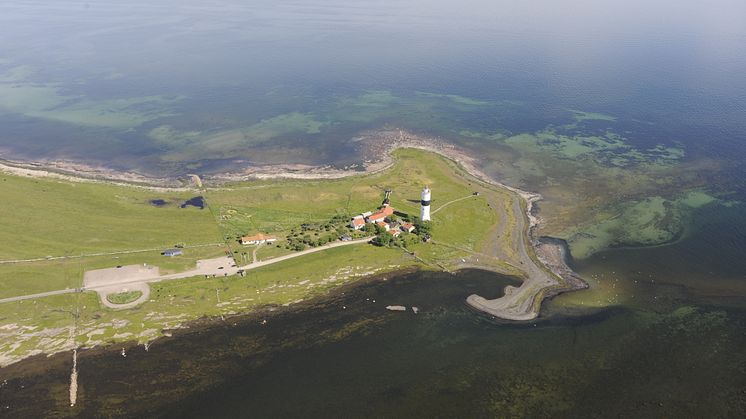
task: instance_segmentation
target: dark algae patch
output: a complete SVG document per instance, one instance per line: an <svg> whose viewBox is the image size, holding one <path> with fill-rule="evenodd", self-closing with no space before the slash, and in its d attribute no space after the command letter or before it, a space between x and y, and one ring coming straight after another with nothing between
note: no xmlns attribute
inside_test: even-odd
<svg viewBox="0 0 746 419"><path fill-rule="evenodd" d="M189 199L180 205L181 208L185 208L190 206L195 207L200 209L204 209L205 205L205 201L203 196L198 196Z"/></svg>
<svg viewBox="0 0 746 419"><path fill-rule="evenodd" d="M166 201L162 199L154 199L149 201L150 204L156 207L162 207L166 205L167 205L167 201Z"/></svg>
<svg viewBox="0 0 746 419"><path fill-rule="evenodd" d="M176 204L178 204L180 208L195 207L195 208L204 209L205 205L205 200L203 196L197 196L189 199L180 203L177 200ZM163 199L153 199L147 202L154 207L163 207L173 203Z"/></svg>

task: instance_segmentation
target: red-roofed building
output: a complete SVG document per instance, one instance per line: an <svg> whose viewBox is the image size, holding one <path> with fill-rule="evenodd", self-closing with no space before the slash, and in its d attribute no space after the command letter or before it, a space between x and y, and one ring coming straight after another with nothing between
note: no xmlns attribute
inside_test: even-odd
<svg viewBox="0 0 746 419"><path fill-rule="evenodd" d="M367 220L368 222L375 223L382 221L386 218L386 215L382 213L378 212L376 212L368 217Z"/></svg>
<svg viewBox="0 0 746 419"><path fill-rule="evenodd" d="M414 231L415 230L415 226L413 224L409 223L402 223L400 227L402 231L408 232L410 233Z"/></svg>
<svg viewBox="0 0 746 419"><path fill-rule="evenodd" d="M365 225L365 219L361 216L355 216L357 217L353 217L351 223L350 222L350 227L356 230L358 230L362 229Z"/></svg>
<svg viewBox="0 0 746 419"><path fill-rule="evenodd" d="M394 211L393 207L387 205L383 207L376 212L368 216L367 219L368 221L373 223L384 220L387 216L393 215Z"/></svg>
<svg viewBox="0 0 746 419"><path fill-rule="evenodd" d="M244 245L254 245L266 243L271 243L277 241L277 238L273 236L264 234L259 232L258 234L250 236L246 236L242 237L241 242Z"/></svg>
<svg viewBox="0 0 746 419"><path fill-rule="evenodd" d="M375 223L375 224L383 228L387 231L390 229L390 225L387 223L383 221L379 221Z"/></svg>

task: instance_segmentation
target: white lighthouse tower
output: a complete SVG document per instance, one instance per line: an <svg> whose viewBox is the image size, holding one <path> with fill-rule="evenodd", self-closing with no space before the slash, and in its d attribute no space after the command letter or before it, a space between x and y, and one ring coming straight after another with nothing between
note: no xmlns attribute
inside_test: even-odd
<svg viewBox="0 0 746 419"><path fill-rule="evenodd" d="M422 191L421 196L421 208L420 217L421 221L431 221L430 214L430 207L431 193L430 189L426 186Z"/></svg>

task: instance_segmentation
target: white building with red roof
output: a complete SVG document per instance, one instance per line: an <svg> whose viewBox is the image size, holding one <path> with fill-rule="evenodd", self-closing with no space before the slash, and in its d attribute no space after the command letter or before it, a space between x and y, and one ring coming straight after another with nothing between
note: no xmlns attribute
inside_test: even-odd
<svg viewBox="0 0 746 419"><path fill-rule="evenodd" d="M241 238L241 243L244 245L255 245L267 243L271 243L277 241L277 239L275 236L259 233L251 236L245 236Z"/></svg>
<svg viewBox="0 0 746 419"><path fill-rule="evenodd" d="M383 221L387 217L393 215L394 211L393 207L386 205L378 210L378 211L368 216L367 219L368 222L375 223L379 221Z"/></svg>
<svg viewBox="0 0 746 419"><path fill-rule="evenodd" d="M377 221L375 224L384 229L387 231L391 230L390 229L390 225L384 221Z"/></svg>
<svg viewBox="0 0 746 419"><path fill-rule="evenodd" d="M400 227L402 231L408 232L410 233L414 231L415 230L415 226L413 224L409 223L402 223Z"/></svg>
<svg viewBox="0 0 746 419"><path fill-rule="evenodd" d="M353 217L349 226L355 230L359 230L361 229L366 225L365 220L363 216L362 215L358 215L358 216Z"/></svg>

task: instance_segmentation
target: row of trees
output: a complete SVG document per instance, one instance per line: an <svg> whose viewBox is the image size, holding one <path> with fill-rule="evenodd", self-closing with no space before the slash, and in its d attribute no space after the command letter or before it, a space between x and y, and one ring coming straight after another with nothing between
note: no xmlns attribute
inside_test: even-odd
<svg viewBox="0 0 746 419"><path fill-rule="evenodd" d="M287 241L286 248L298 251L303 250L308 247L317 247L337 240L343 236L348 235L352 238L363 237L364 233L357 232L349 228L350 215L342 212L337 212L328 222L322 223L303 223L297 228L292 229L287 236Z"/></svg>

